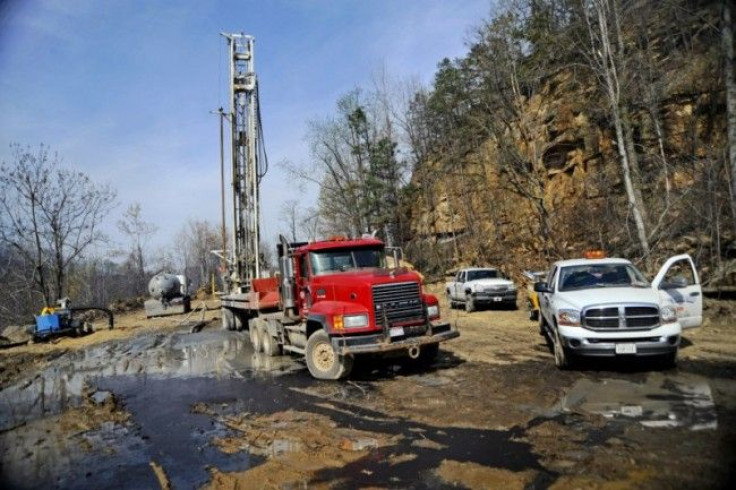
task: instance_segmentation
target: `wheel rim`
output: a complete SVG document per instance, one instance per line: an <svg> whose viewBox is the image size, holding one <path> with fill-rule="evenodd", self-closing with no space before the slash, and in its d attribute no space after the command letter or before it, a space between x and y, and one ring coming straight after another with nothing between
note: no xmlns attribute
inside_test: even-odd
<svg viewBox="0 0 736 490"><path fill-rule="evenodd" d="M334 365L336 360L335 357L335 353L331 345L325 343L321 343L314 348L313 359L315 367L321 371L329 371Z"/></svg>

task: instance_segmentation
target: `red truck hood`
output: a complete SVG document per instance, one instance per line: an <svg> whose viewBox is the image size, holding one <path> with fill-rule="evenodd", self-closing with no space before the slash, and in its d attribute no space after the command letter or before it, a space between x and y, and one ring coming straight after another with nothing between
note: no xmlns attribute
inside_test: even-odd
<svg viewBox="0 0 736 490"><path fill-rule="evenodd" d="M312 282L315 286L326 285L340 288L347 287L369 287L373 285L380 284L403 282L421 282L420 276L415 272L405 268L391 269L365 268L321 276L317 276L313 278Z"/></svg>

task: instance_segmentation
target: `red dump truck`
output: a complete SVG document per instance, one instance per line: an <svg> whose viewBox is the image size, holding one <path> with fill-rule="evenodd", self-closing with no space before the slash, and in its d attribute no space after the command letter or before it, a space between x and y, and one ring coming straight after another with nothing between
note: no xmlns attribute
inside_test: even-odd
<svg viewBox="0 0 736 490"><path fill-rule="evenodd" d="M229 329L248 328L254 349L272 356L287 353L304 354L311 376L320 379L338 379L348 375L356 358L363 354L389 353L405 355L421 363L429 363L436 357L439 343L459 336L458 332L449 322L441 320L438 301L435 296L424 292L419 274L404 267L387 268L385 244L374 238L349 239L334 237L327 240L308 243L289 244L283 238L278 246L279 275L271 278L253 279L250 292L228 295L222 298L223 327Z"/></svg>

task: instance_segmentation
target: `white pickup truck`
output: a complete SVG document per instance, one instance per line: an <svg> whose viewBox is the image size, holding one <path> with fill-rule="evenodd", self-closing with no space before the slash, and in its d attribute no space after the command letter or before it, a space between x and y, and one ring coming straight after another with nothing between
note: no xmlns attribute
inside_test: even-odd
<svg viewBox="0 0 736 490"><path fill-rule="evenodd" d="M688 254L669 258L650 284L629 260L611 258L566 260L554 263L549 271L547 281L536 283L534 289L539 293L540 313L540 334L547 336L553 350L557 367L563 369L569 366L576 356L630 357L635 356L661 356L671 365L675 365L683 328L700 326L702 319L702 294L698 276L692 259Z"/></svg>
<svg viewBox="0 0 736 490"><path fill-rule="evenodd" d="M500 305L516 309L517 290L513 282L505 277L497 268L488 268L467 268L459 270L455 276L454 281L446 283L446 291L451 309L463 303L467 312L474 312L479 306Z"/></svg>

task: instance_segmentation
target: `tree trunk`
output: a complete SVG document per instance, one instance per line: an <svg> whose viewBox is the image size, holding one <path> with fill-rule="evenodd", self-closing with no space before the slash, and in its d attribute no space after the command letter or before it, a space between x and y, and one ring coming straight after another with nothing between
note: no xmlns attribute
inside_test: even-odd
<svg viewBox="0 0 736 490"><path fill-rule="evenodd" d="M30 199L32 222L34 238L35 251L34 278L41 290L44 301L44 306L50 306L50 295L45 278L45 273L43 269L43 249L41 243L41 232L39 228L37 215L36 196L32 191L30 194Z"/></svg>
<svg viewBox="0 0 736 490"><path fill-rule="evenodd" d="M730 181L731 187L730 193L732 216L734 231L736 234L736 66L734 66L734 46L732 12L729 0L723 0L723 14L722 39L725 58L725 84L726 86L728 138L728 151L731 177Z"/></svg>
<svg viewBox="0 0 736 490"><path fill-rule="evenodd" d="M626 190L629 206L634 218L638 238L647 269L651 269L651 261L649 245L646 231L646 227L642 216L640 203L637 200L635 190L632 181L628 157L624 140L623 128L619 116L618 112L614 106L613 111L618 150L621 161L624 182Z"/></svg>
<svg viewBox="0 0 736 490"><path fill-rule="evenodd" d="M648 224L648 216L646 210L643 205L644 201L642 192L641 191L642 177L637 154L636 147L634 140L630 114L626 106L623 103L620 107L620 112L624 141L626 146L626 150L630 167L634 191L637 201L642 205L639 210L644 222Z"/></svg>

